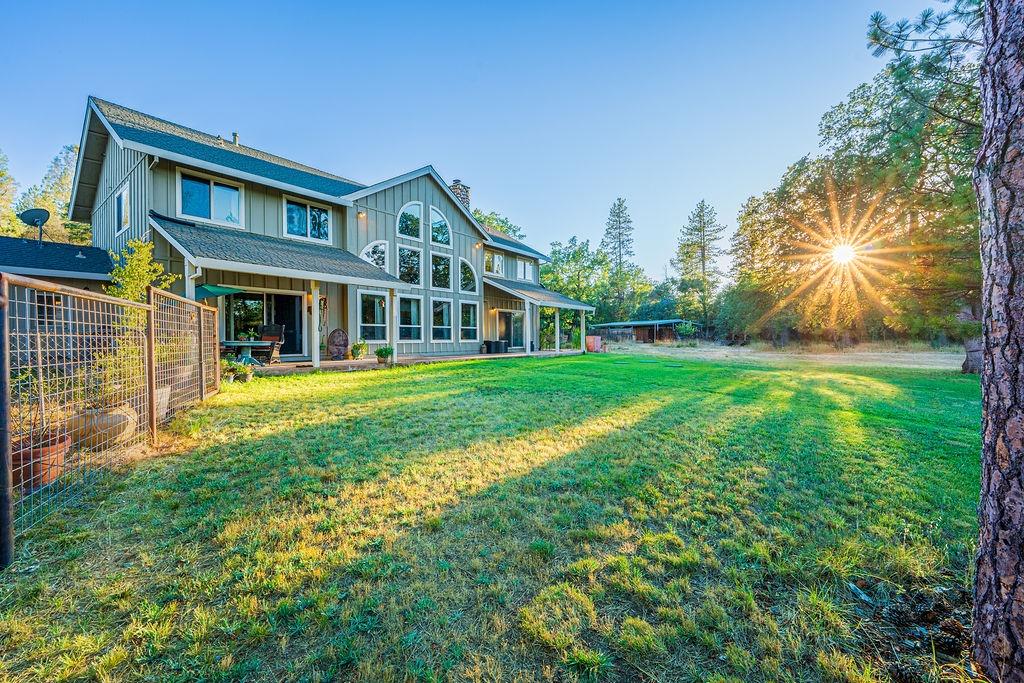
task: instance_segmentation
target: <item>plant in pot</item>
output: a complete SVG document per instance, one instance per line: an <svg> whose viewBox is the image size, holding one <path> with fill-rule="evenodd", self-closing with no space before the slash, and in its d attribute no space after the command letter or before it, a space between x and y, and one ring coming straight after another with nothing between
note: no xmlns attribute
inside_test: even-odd
<svg viewBox="0 0 1024 683"><path fill-rule="evenodd" d="M391 346L381 346L376 349L375 352L376 357L379 364L387 364L393 354L394 350Z"/></svg>
<svg viewBox="0 0 1024 683"><path fill-rule="evenodd" d="M365 340L361 339L352 345L351 352L353 359L360 359L368 352L368 344Z"/></svg>
<svg viewBox="0 0 1024 683"><path fill-rule="evenodd" d="M235 378L235 369L234 367L235 363L231 360L227 358L223 358L220 362L221 376L221 382L233 383Z"/></svg>
<svg viewBox="0 0 1024 683"><path fill-rule="evenodd" d="M112 351L98 354L94 357L92 366L78 384L82 387L81 400L82 410L70 418L69 427L73 445L94 450L119 446L130 441L137 431L140 419L139 412L133 404L142 404L145 372L143 349L139 344L122 344Z"/></svg>
<svg viewBox="0 0 1024 683"><path fill-rule="evenodd" d="M63 473L67 455L71 447L71 439L66 428L62 424L57 405L50 406L47 399L58 396L63 390L58 381L45 379L40 371L39 375L27 373L11 379L11 408L14 439L11 445L12 484L16 488L31 490L50 484Z"/></svg>
<svg viewBox="0 0 1024 683"><path fill-rule="evenodd" d="M237 380L244 383L249 381L253 378L254 368L252 365L246 363L234 362L234 373Z"/></svg>

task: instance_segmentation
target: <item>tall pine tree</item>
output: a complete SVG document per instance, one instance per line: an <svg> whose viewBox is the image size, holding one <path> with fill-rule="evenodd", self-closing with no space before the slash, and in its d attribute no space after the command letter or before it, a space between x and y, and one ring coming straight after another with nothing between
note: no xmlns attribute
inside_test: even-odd
<svg viewBox="0 0 1024 683"><path fill-rule="evenodd" d="M712 308L715 290L722 279L716 261L724 252L717 242L723 237L726 227L718 223L716 210L707 202L702 199L689 216L686 224L681 228L675 255L671 262L679 276L680 290L683 300L693 299L700 314L704 332L708 331L713 317Z"/></svg>
<svg viewBox="0 0 1024 683"><path fill-rule="evenodd" d="M633 224L624 198L619 197L615 201L610 209L605 232L599 248L607 255L610 265L610 290L612 297L610 316L619 319L625 319L630 312L627 301L631 300L630 283L633 278L627 276L635 269L629 259L635 255L633 248Z"/></svg>

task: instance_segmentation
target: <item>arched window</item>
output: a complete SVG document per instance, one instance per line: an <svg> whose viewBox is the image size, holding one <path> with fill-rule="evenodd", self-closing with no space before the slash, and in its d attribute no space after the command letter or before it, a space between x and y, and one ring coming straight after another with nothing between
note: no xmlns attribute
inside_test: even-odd
<svg viewBox="0 0 1024 683"><path fill-rule="evenodd" d="M380 240L368 243L359 256L370 263L387 272L388 270L388 242L384 240Z"/></svg>
<svg viewBox="0 0 1024 683"><path fill-rule="evenodd" d="M470 262L463 258L460 258L460 291L467 293L478 293L477 275L475 270Z"/></svg>
<svg viewBox="0 0 1024 683"><path fill-rule="evenodd" d="M409 202L400 210L396 225L396 231L399 236L417 240L422 240L422 204L419 202Z"/></svg>
<svg viewBox="0 0 1024 683"><path fill-rule="evenodd" d="M431 243L450 247L452 243L450 226L447 220L439 210L432 206L430 206L430 213Z"/></svg>

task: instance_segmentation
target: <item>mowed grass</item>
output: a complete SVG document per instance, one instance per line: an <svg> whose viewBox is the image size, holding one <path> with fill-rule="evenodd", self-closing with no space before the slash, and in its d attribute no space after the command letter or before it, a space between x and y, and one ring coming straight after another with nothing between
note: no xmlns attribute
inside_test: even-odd
<svg viewBox="0 0 1024 683"><path fill-rule="evenodd" d="M880 675L848 582L868 580L874 592L969 583L977 497L980 405L977 379L952 373L801 366L765 367L591 355L580 357L449 363L372 372L267 378L232 386L178 423L182 452L140 462L107 478L87 508L57 515L22 541L16 569L0 583L0 678L33 680L623 680L871 680Z"/></svg>

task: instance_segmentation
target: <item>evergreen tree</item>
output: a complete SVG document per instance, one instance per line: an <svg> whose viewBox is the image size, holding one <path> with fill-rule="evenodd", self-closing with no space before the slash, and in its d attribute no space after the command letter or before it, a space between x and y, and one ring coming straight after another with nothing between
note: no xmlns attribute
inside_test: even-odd
<svg viewBox="0 0 1024 683"><path fill-rule="evenodd" d="M725 251L717 244L724 234L726 226L718 223L716 210L706 200L701 200L689 216L686 224L681 228L675 254L671 261L673 268L678 272L680 293L684 303L690 294L696 303L705 333L709 330L713 316L712 311L715 290L720 283L721 277L716 261Z"/></svg>
<svg viewBox="0 0 1024 683"><path fill-rule="evenodd" d="M17 200L17 212L32 208L43 208L50 212L50 218L43 227L44 238L52 241L88 244L91 240L90 226L68 220L71 189L78 156L78 145L65 145L51 162L41 182L28 188ZM21 234L27 234L24 229Z"/></svg>
<svg viewBox="0 0 1024 683"><path fill-rule="evenodd" d="M22 234L24 226L16 216L14 210L14 206L17 189L17 185L8 168L8 159L0 150L0 235L7 236L13 236Z"/></svg>
<svg viewBox="0 0 1024 683"><path fill-rule="evenodd" d="M612 298L608 314L617 319L625 319L634 307L627 303L634 295L630 287L631 281L636 279L635 267L629 259L635 255L633 248L633 224L624 199L620 197L615 201L610 209L605 231L600 248L608 257L610 263L609 284L609 292Z"/></svg>

